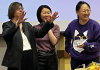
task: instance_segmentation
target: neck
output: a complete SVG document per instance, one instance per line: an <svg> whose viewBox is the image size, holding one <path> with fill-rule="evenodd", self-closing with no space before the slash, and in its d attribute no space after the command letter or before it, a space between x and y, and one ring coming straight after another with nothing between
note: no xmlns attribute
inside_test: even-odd
<svg viewBox="0 0 100 70"><path fill-rule="evenodd" d="M41 22L43 24L46 22Z"/></svg>
<svg viewBox="0 0 100 70"><path fill-rule="evenodd" d="M83 21L85 20L79 20L79 22L81 25L85 25L88 21L90 19Z"/></svg>
<svg viewBox="0 0 100 70"><path fill-rule="evenodd" d="M14 23L16 23L18 19L19 18L13 18L11 21Z"/></svg>

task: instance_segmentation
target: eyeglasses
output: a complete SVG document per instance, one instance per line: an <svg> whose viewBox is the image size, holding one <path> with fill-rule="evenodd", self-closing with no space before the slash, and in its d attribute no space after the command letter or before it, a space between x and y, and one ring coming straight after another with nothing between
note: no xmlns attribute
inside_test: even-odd
<svg viewBox="0 0 100 70"><path fill-rule="evenodd" d="M91 11L90 9L86 9L88 10L79 11L83 13L83 14L87 12L88 13L92 12Z"/></svg>
<svg viewBox="0 0 100 70"><path fill-rule="evenodd" d="M25 8L21 7L16 10L23 10Z"/></svg>
<svg viewBox="0 0 100 70"><path fill-rule="evenodd" d="M89 37L87 36L81 36L83 37L79 36L74 36L74 40L83 39L87 39Z"/></svg>

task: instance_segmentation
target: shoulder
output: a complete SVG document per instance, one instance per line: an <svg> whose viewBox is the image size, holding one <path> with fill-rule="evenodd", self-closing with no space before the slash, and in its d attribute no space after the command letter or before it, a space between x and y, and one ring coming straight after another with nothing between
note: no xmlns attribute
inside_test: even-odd
<svg viewBox="0 0 100 70"><path fill-rule="evenodd" d="M9 24L14 22L8 21L3 23L4 24Z"/></svg>
<svg viewBox="0 0 100 70"><path fill-rule="evenodd" d="M22 22L22 24L29 26L33 26L28 22Z"/></svg>
<svg viewBox="0 0 100 70"><path fill-rule="evenodd" d="M38 24L36 25L32 26L34 27L37 27L41 25Z"/></svg>
<svg viewBox="0 0 100 70"><path fill-rule="evenodd" d="M98 22L94 20L90 19L89 22L90 27L94 27L92 28L96 30L100 29L100 26Z"/></svg>
<svg viewBox="0 0 100 70"><path fill-rule="evenodd" d="M55 28L60 28L59 25L55 24L54 25Z"/></svg>
<svg viewBox="0 0 100 70"><path fill-rule="evenodd" d="M70 25L77 23L78 23L78 19L76 19L72 20L69 24Z"/></svg>
<svg viewBox="0 0 100 70"><path fill-rule="evenodd" d="M14 24L12 21L8 21L6 22L5 22L1 25L4 26L6 26L4 25L10 26Z"/></svg>
<svg viewBox="0 0 100 70"><path fill-rule="evenodd" d="M56 24L54 24L54 27L52 29L53 32L56 33L54 32L60 33L60 27Z"/></svg>
<svg viewBox="0 0 100 70"><path fill-rule="evenodd" d="M53 25L55 26L51 29L53 30L56 31L54 30L60 31L60 27L56 24Z"/></svg>
<svg viewBox="0 0 100 70"><path fill-rule="evenodd" d="M24 24L31 25L29 22L21 22Z"/></svg>
<svg viewBox="0 0 100 70"><path fill-rule="evenodd" d="M71 21L68 25L68 27L72 27L73 29L73 25L75 27L78 23L78 19L75 19Z"/></svg>
<svg viewBox="0 0 100 70"><path fill-rule="evenodd" d="M90 24L97 25L98 25L100 24L96 21L92 19L89 19Z"/></svg>
<svg viewBox="0 0 100 70"><path fill-rule="evenodd" d="M90 19L89 18L89 23L88 21L89 25L96 26L96 27L100 26L98 22L94 20Z"/></svg>

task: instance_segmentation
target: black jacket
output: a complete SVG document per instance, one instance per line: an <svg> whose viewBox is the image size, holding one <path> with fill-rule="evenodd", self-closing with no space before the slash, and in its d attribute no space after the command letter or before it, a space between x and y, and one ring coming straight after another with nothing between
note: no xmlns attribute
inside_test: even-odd
<svg viewBox="0 0 100 70"><path fill-rule="evenodd" d="M7 44L7 48L3 59L2 65L7 67L18 68L20 69L21 67L21 62L23 50L23 42L21 34L20 29L18 26L16 29L16 25L11 21L10 21L3 23L2 28L3 26L3 31L2 33L3 37ZM37 70L38 61L37 58L37 54L36 45L35 38L40 38L44 36L45 36L45 34L54 26L53 22L52 24L49 24L48 20L41 29L37 29L33 27L32 26L31 24L27 22L23 22L22 25L23 27L22 28L24 33L27 37L29 41L33 52L33 56L34 70Z"/></svg>

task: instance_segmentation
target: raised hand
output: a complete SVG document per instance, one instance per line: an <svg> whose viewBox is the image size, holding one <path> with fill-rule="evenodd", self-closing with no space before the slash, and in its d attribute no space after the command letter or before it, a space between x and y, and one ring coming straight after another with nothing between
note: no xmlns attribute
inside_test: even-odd
<svg viewBox="0 0 100 70"><path fill-rule="evenodd" d="M27 18L24 18L25 14L26 16L26 12L22 10L21 12L20 10L20 14L18 19L16 23L16 27L17 26L21 23L25 21Z"/></svg>
<svg viewBox="0 0 100 70"><path fill-rule="evenodd" d="M58 13L59 12L54 12L54 14L48 18L49 23L51 24L55 19L59 17L58 15L57 17Z"/></svg>

